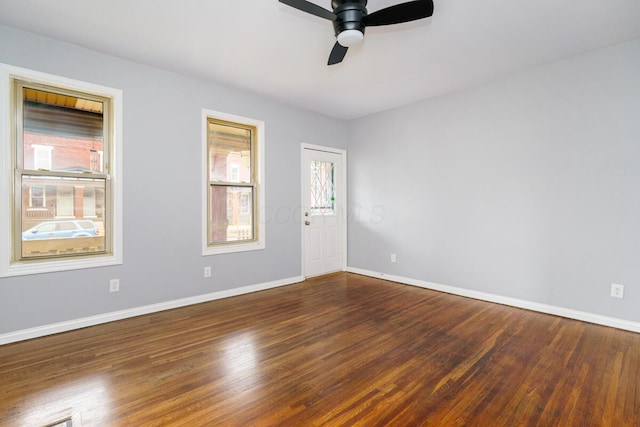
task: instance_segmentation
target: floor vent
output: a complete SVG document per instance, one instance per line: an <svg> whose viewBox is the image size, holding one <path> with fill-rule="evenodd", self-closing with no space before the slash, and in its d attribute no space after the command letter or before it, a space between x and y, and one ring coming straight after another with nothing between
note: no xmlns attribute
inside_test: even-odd
<svg viewBox="0 0 640 427"><path fill-rule="evenodd" d="M59 421L58 421L52 424L50 424L44 427L73 427L72 420L73 419L69 418Z"/></svg>

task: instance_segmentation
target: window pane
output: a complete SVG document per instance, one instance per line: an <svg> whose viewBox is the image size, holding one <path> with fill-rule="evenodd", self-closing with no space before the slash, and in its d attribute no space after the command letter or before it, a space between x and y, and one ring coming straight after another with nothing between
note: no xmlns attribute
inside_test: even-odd
<svg viewBox="0 0 640 427"><path fill-rule="evenodd" d="M251 172L251 146L252 130L247 128L235 126L227 123L208 122L208 144L209 166L209 181L249 183L252 179Z"/></svg>
<svg viewBox="0 0 640 427"><path fill-rule="evenodd" d="M334 164L331 162L317 161L311 161L311 185L310 194L311 198L310 203L311 211L311 215L329 215L335 213L334 175Z"/></svg>
<svg viewBox="0 0 640 427"><path fill-rule="evenodd" d="M209 222L210 226L209 235L209 244L254 240L253 215L253 187L241 187L212 185L210 188L210 195Z"/></svg>
<svg viewBox="0 0 640 427"><path fill-rule="evenodd" d="M104 168L102 155L103 151L103 103L97 101L30 88L23 88L23 161L24 169L41 169L72 172L102 172Z"/></svg>
<svg viewBox="0 0 640 427"><path fill-rule="evenodd" d="M33 258L66 255L90 254L105 251L104 209L105 203L105 180L96 179L43 177L33 176L22 176L22 225L21 252L23 258ZM41 194L41 202L34 206L33 193ZM91 197L84 196L89 193ZM90 200L92 205L88 206Z"/></svg>

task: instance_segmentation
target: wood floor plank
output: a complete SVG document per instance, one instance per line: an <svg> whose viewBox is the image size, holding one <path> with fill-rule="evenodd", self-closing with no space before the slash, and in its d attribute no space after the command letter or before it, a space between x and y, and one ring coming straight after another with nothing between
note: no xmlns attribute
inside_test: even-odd
<svg viewBox="0 0 640 427"><path fill-rule="evenodd" d="M458 426L511 426L515 425L574 426L639 426L640 414L640 334L628 332L341 272L289 286L133 318L0 347L0 426L44 426L68 413L83 426L342 426L435 425Z"/></svg>

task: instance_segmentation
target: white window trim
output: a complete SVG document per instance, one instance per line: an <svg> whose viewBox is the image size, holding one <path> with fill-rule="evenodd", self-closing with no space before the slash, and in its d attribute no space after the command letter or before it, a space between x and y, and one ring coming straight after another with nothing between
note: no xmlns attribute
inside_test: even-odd
<svg viewBox="0 0 640 427"><path fill-rule="evenodd" d="M265 123L262 121L239 116L207 109L202 109L201 124L202 128L202 147L201 151L202 167L202 174L201 178L202 186L202 256L258 250L264 249L266 245L265 238L266 234L264 176L265 178ZM249 242L243 242L231 243L218 246L209 246L207 237L208 223L208 208L207 204L209 187L208 180L208 129L207 122L208 118L250 125L256 127L257 135L255 140L257 153L256 160L258 171L256 179L258 205L256 210L257 216L254 220L257 226L257 240Z"/></svg>
<svg viewBox="0 0 640 427"><path fill-rule="evenodd" d="M0 277L16 276L108 266L122 264L122 150L123 96L121 90L75 80L0 63L0 197L6 198L0 205L0 235L12 237L11 210L12 184L13 176L11 168L12 164L12 148L14 143L11 139L10 119L11 99L11 80L15 78L76 91L92 93L112 99L114 127L113 132L113 153L110 178L113 191L112 212L112 254L59 259L16 262L11 263L12 251L10 238L0 239Z"/></svg>

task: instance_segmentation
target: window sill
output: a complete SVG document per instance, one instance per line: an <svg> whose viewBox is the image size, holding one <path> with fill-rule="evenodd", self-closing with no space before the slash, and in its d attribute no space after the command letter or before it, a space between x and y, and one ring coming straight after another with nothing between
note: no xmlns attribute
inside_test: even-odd
<svg viewBox="0 0 640 427"><path fill-rule="evenodd" d="M29 275L65 271L69 271L83 269L118 265L122 264L122 259L114 255L104 255L100 256L94 256L81 259L76 258L72 259L60 259L48 261L16 262L4 267L0 273L0 277L5 277Z"/></svg>
<svg viewBox="0 0 640 427"><path fill-rule="evenodd" d="M255 242L247 243L230 244L217 246L213 247L209 246L203 248L203 256L216 255L221 254L243 252L248 251L261 250L265 249L265 245L264 241L259 241Z"/></svg>

